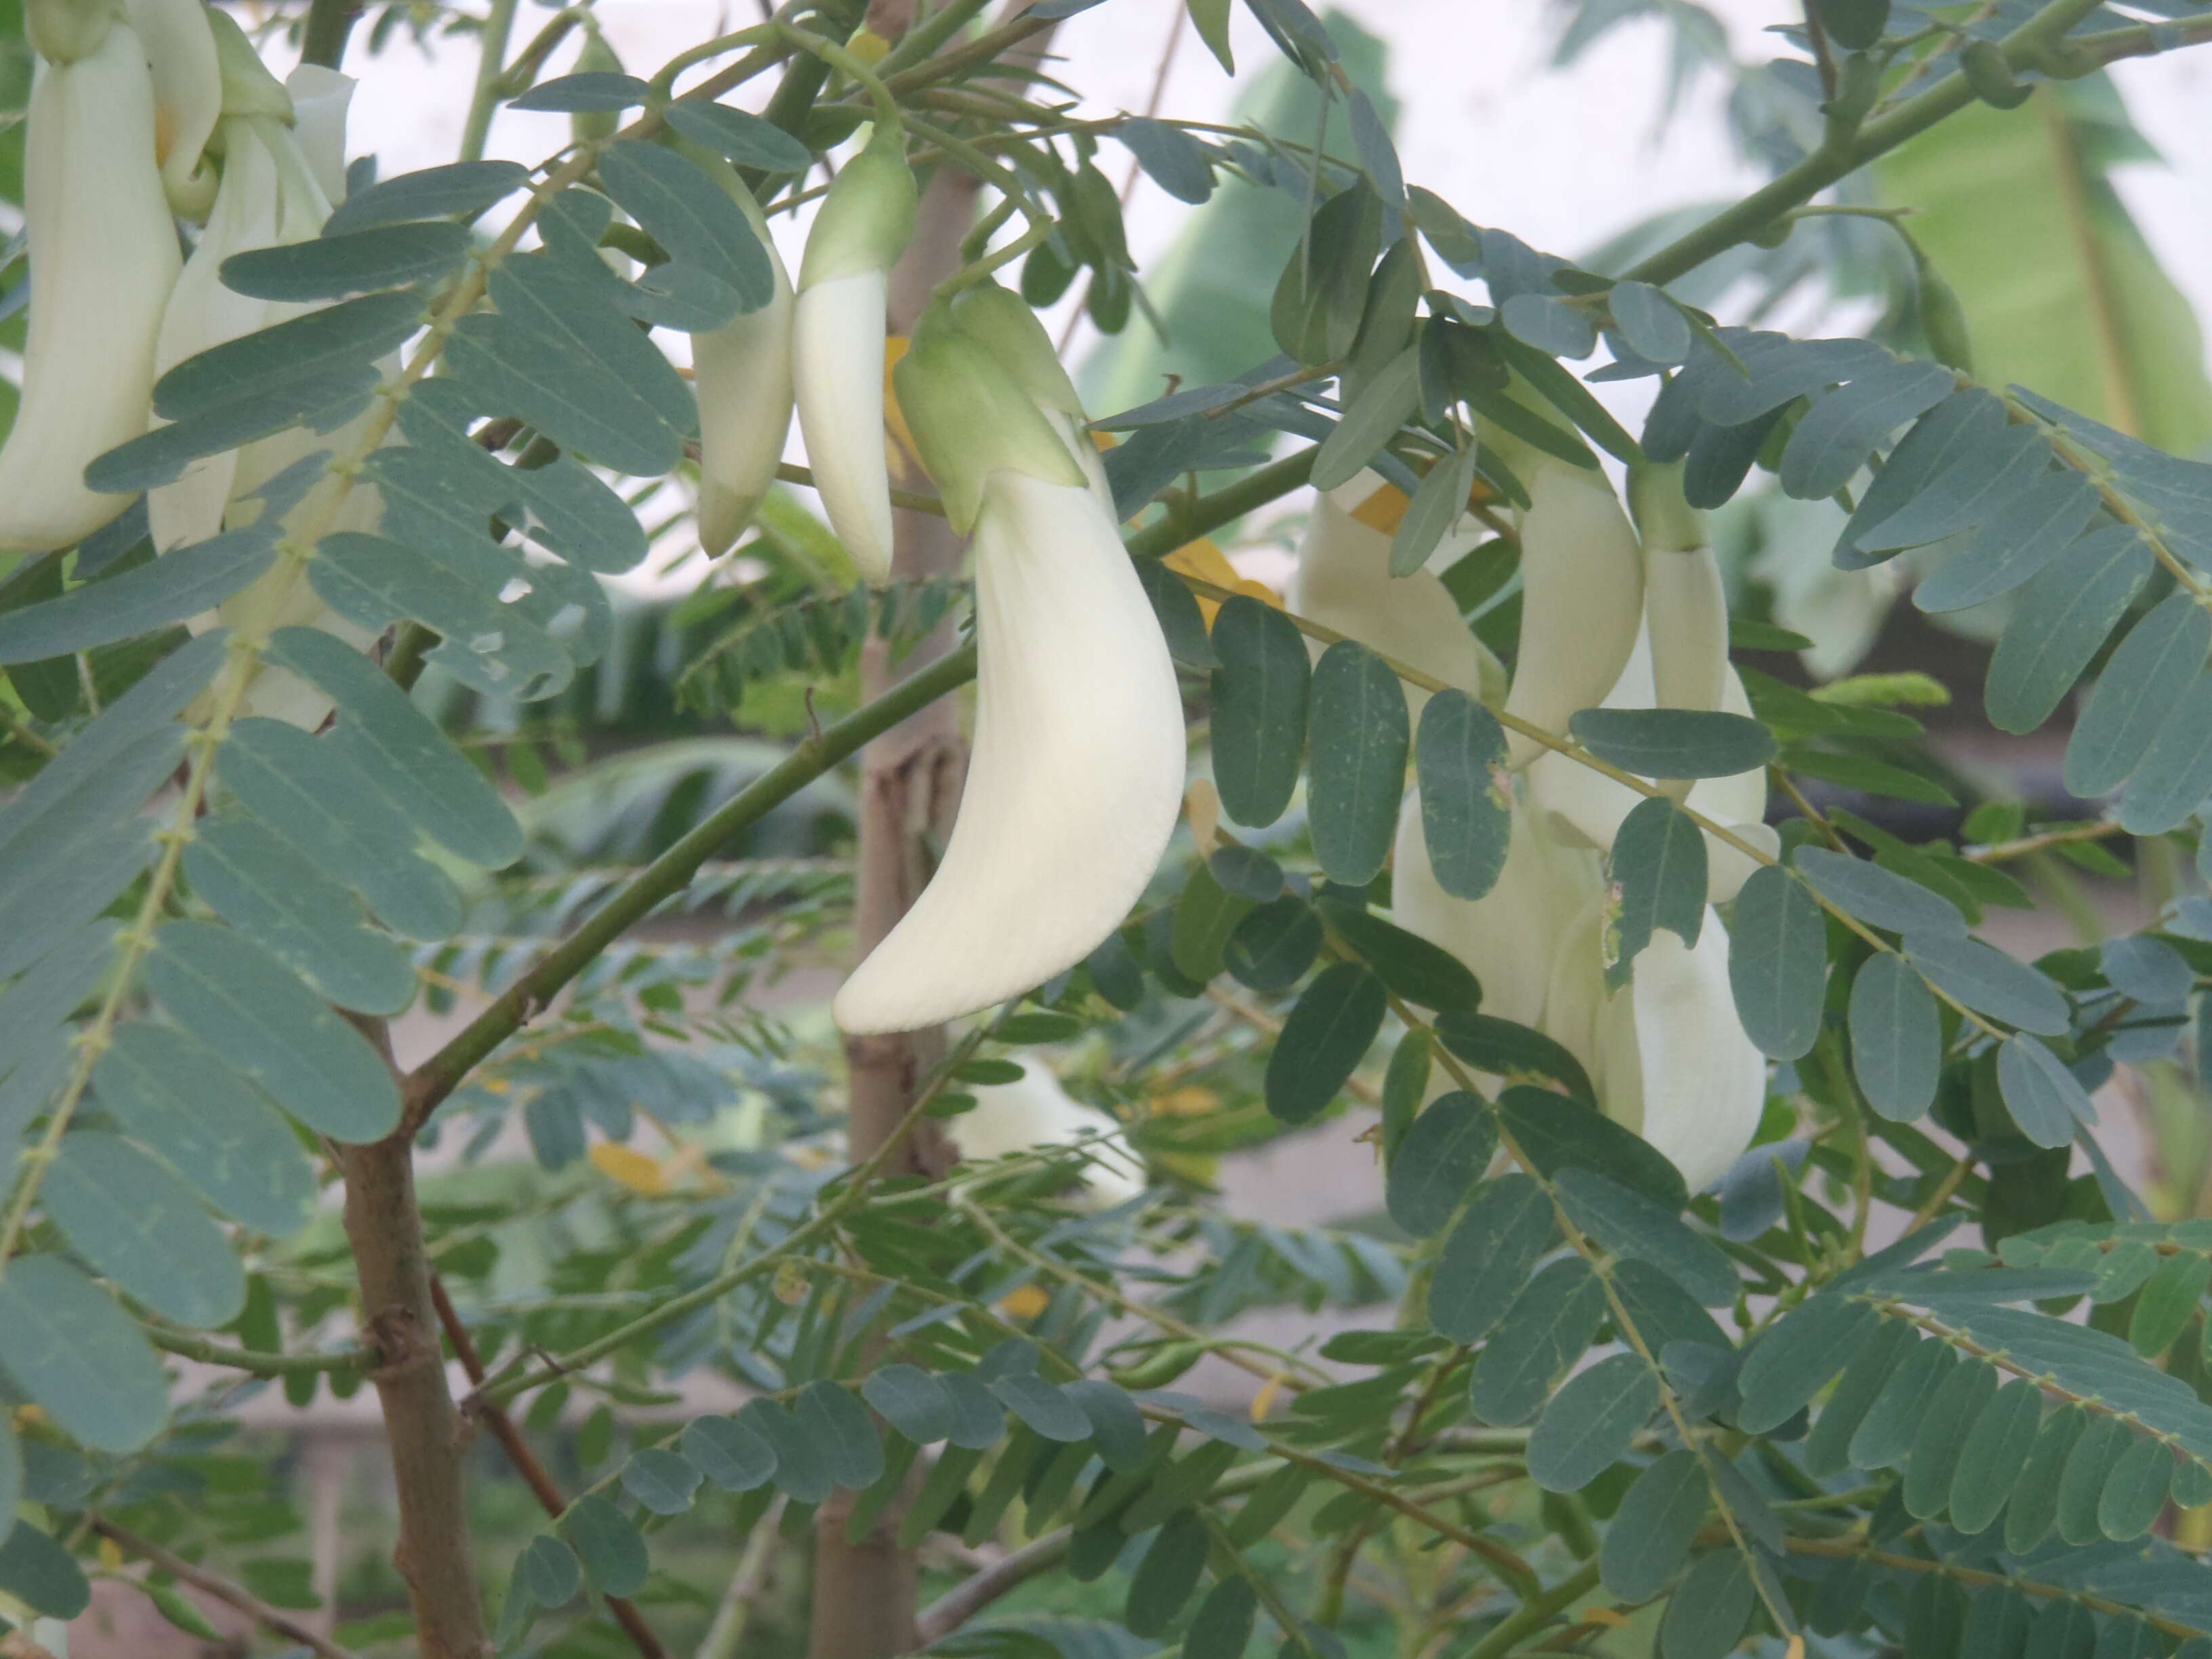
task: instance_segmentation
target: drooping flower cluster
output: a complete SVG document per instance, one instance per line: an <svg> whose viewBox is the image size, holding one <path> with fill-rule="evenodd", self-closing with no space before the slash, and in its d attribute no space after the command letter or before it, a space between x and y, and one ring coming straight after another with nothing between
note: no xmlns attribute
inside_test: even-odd
<svg viewBox="0 0 2212 1659"><path fill-rule="evenodd" d="M30 10L33 41L45 58L27 124L26 209L32 295L21 406L0 457L0 550L32 554L70 547L123 512L131 498L88 489L82 474L92 459L149 429L155 380L185 359L310 308L248 297L224 285L219 272L234 253L314 238L343 193L345 114L354 82L331 70L305 65L280 84L228 14L191 0L37 0ZM194 463L179 480L150 492L147 509L159 551L204 540L258 513L261 486L313 451L344 444L347 436L292 429ZM198 629L250 613L265 626L312 623L365 645L368 635L335 616L301 583L271 615L264 585L288 578L274 572L193 624ZM251 709L314 725L330 708L321 696L271 670L250 693ZM370 529L380 512L374 490L353 489L337 528ZM189 257L180 256L177 217L201 224Z"/></svg>
<svg viewBox="0 0 2212 1659"><path fill-rule="evenodd" d="M1601 860L1640 793L1526 738L1514 744L1508 858L1492 891L1473 902L1446 893L1429 865L1417 796L1403 805L1394 857L1393 904L1399 922L1464 961L1484 986L1484 1012L1546 1032L1582 1061L1606 1111L1666 1153L1695 1190L1722 1173L1750 1141L1763 1107L1766 1066L1736 1017L1728 976L1727 933L1710 908L1693 946L1662 931L1637 956L1628 983L1608 993L1602 951L1611 895ZM1556 461L1524 462L1531 502L1519 515L1524 602L1516 665L1504 708L1553 732L1582 707L1692 707L1747 712L1741 684L1726 660L1726 605L1699 526L1667 477L1638 478L1641 539L1601 475ZM1472 695L1496 702L1496 661L1468 633L1447 589L1426 572L1395 580L1387 577L1388 534L1376 506L1396 493L1363 479L1355 502L1323 498L1304 544L1294 595L1308 613ZM1686 805L1755 845L1769 848L1763 772L1699 781ZM1710 903L1727 902L1754 866L1742 853L1708 833Z"/></svg>

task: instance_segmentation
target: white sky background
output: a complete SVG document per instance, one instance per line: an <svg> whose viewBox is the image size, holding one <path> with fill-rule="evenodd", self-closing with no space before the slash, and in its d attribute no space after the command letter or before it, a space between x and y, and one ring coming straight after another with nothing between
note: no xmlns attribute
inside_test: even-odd
<svg viewBox="0 0 2212 1659"><path fill-rule="evenodd" d="M1390 44L1389 82L1402 106L1396 140L1407 178L1442 193L1474 222L1506 228L1535 247L1576 258L1623 227L1667 207L1740 195L1765 176L1735 155L1723 124L1724 78L1708 70L1662 134L1660 118L1672 33L1656 19L1620 26L1565 72L1549 64L1561 14L1542 0L1337 0L1340 7ZM2166 166L2130 166L2116 180L2169 271L2207 320L2212 313L2212 46L2118 64L2113 71L2137 125L2166 158ZM359 58L349 153L377 152L386 175L453 159L476 67L473 40L435 42L428 61L403 37L376 58ZM1062 24L1056 40L1060 76L1087 94L1086 113L1144 110L1180 0L1110 0ZM754 0L599 0L602 27L630 70L647 76L683 47L752 20ZM1239 86L1279 59L1241 6L1234 10L1235 84L1185 26L1161 106L1164 114L1225 119ZM566 140L567 117L501 110L492 126L489 153L535 163ZM1799 13L1795 0L1706 0L1729 23L1737 57L1757 61L1777 54L1761 30ZM1146 181L1139 184L1127 215L1132 249L1146 265L1172 239L1187 210ZM1640 421L1650 383L1631 382L1598 388L1627 420ZM547 15L532 3L517 15L517 50ZM1116 179L1128 157L1109 144L1101 160ZM796 269L797 236L781 225L787 258ZM773 82L765 77L745 91L757 104ZM1073 348L1077 361L1090 345L1086 326ZM562 70L574 48L563 47L549 73Z"/></svg>

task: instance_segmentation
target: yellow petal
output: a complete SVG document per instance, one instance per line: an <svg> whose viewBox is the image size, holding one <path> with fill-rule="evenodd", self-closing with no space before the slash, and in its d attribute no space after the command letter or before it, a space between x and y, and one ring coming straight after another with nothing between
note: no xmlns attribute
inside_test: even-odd
<svg viewBox="0 0 2212 1659"><path fill-rule="evenodd" d="M602 1141L591 1146L588 1155L590 1163L601 1173L633 1191L647 1196L661 1196L670 1189L666 1175L658 1162L649 1156L623 1145Z"/></svg>

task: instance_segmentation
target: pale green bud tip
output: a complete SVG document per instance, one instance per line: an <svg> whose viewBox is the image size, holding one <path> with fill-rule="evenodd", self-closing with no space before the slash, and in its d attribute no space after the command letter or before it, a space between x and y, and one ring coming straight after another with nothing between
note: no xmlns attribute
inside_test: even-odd
<svg viewBox="0 0 2212 1659"><path fill-rule="evenodd" d="M1083 486L1086 479L1066 444L1013 374L979 343L963 334L939 327L919 337L893 372L900 407L926 467L937 483L951 525L963 534L973 527L986 482L992 473L1006 469L1059 485Z"/></svg>
<svg viewBox="0 0 2212 1659"><path fill-rule="evenodd" d="M1628 478L1630 509L1647 550L1690 551L1710 544L1703 514L1688 504L1683 491L1683 467L1680 462L1663 465L1647 463L1631 467Z"/></svg>
<svg viewBox="0 0 2212 1659"><path fill-rule="evenodd" d="M222 91L222 112L228 116L267 116L289 123L295 113L292 100L283 84L264 64L240 25L225 11L210 7L207 16L216 46Z"/></svg>
<svg viewBox="0 0 2212 1659"><path fill-rule="evenodd" d="M951 317L960 330L983 345L1020 383L1026 392L1039 404L1082 420L1085 415L1078 392L1060 361L1048 333L1029 305L1016 292L988 281L967 289L952 300Z"/></svg>
<svg viewBox="0 0 2212 1659"><path fill-rule="evenodd" d="M53 64L74 63L98 50L117 15L117 0L26 0L25 23L32 44L40 55Z"/></svg>
<svg viewBox="0 0 2212 1659"><path fill-rule="evenodd" d="M802 263L799 286L802 289L867 270L890 270L914 234L918 198L917 186L904 155L902 133L879 125L863 151L843 167L826 194L810 234Z"/></svg>

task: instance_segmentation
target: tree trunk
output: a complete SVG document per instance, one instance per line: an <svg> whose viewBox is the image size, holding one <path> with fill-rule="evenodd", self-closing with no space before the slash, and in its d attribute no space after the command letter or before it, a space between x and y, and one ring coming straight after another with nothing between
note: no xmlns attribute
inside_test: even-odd
<svg viewBox="0 0 2212 1659"><path fill-rule="evenodd" d="M338 1149L345 1183L344 1225L353 1248L361 1291L363 1340L377 1360L370 1376L378 1389L397 1490L400 1528L394 1563L407 1586L421 1659L480 1659L491 1653L471 1559L462 1469L464 1434L447 1383L411 1161L412 1139L403 1133L376 1143Z"/></svg>

